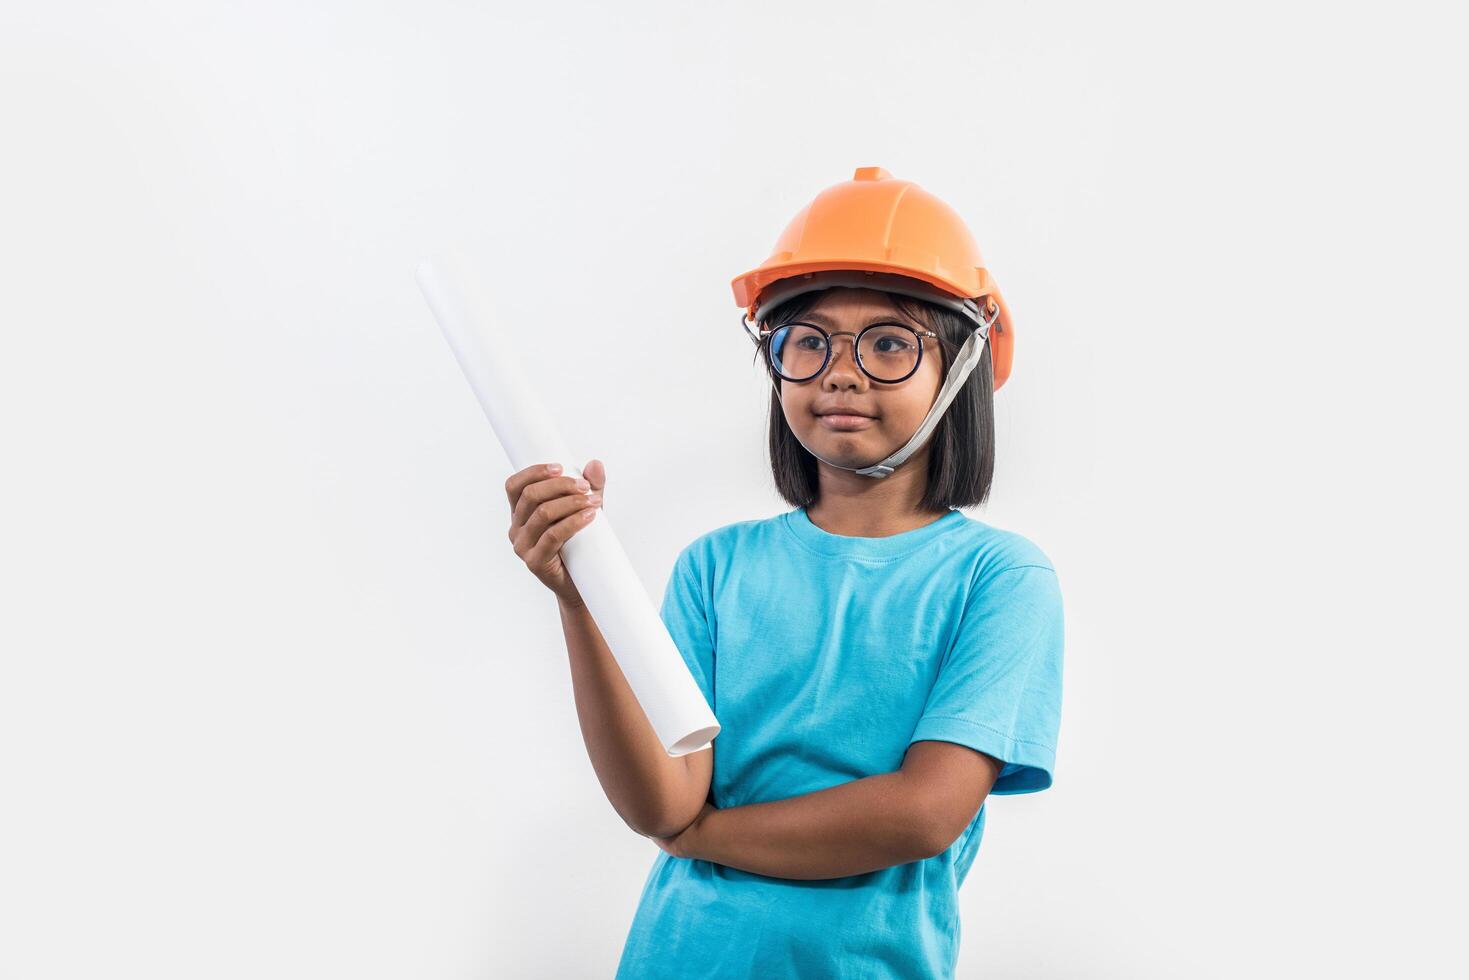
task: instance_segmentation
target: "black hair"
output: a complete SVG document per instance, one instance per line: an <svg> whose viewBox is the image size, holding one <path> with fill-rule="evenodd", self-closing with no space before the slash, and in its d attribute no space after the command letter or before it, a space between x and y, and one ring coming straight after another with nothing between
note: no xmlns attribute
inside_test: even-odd
<svg viewBox="0 0 1469 980"><path fill-rule="evenodd" d="M957 392L925 444L928 450L927 485L918 509L928 512L981 505L989 496L994 468L993 368L988 342L979 361ZM776 390L782 381L771 368L766 352L771 338L767 334L756 353L763 361L773 385L769 409L768 448L776 490L793 508L814 504L819 496L818 462L795 437L787 422ZM942 377L946 377L954 356L972 331L973 322L944 306L890 292L886 294L898 309L938 334ZM823 290L799 295L778 305L764 326L772 330L802 317L819 300Z"/></svg>

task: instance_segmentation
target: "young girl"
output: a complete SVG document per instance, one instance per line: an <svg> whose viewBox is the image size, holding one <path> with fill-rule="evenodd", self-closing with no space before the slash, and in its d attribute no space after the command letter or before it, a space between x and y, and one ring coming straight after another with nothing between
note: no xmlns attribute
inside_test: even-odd
<svg viewBox="0 0 1469 980"><path fill-rule="evenodd" d="M852 179L825 190L789 224L768 262L734 280L735 297L772 380L770 455L777 490L795 508L773 517L729 524L698 537L677 555L660 613L723 728L710 749L670 758L658 742L559 561L559 546L600 507L606 471L593 459L580 485L541 466L524 469L507 483L516 551L560 598L582 731L598 776L620 816L662 848L647 877L617 970L619 980L719 978L951 978L960 939L957 894L981 843L987 796L1041 791L1051 785L1060 713L1063 625L1058 575L1042 550L1023 536L970 518L957 509L985 501L993 472L993 393L1009 374L1013 336L1008 312L963 221L941 200L879 168L859 168Z"/></svg>

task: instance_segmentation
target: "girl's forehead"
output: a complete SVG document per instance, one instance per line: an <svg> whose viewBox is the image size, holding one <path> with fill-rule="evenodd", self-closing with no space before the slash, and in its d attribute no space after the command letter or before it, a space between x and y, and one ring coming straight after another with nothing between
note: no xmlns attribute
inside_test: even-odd
<svg viewBox="0 0 1469 980"><path fill-rule="evenodd" d="M834 287L822 291L810 309L827 312L846 311L880 310L885 312L897 309L891 293L868 288Z"/></svg>
<svg viewBox="0 0 1469 980"><path fill-rule="evenodd" d="M819 306L852 305L878 305L889 308L893 307L893 295L887 292L871 288L838 286L829 288L821 291L814 305Z"/></svg>

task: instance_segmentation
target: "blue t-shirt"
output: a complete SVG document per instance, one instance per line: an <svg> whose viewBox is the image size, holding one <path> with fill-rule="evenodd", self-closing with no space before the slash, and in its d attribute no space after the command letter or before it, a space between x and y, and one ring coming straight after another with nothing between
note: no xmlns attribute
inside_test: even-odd
<svg viewBox="0 0 1469 980"><path fill-rule="evenodd" d="M885 537L851 537L826 532L801 507L773 517L732 523L702 535L678 553L661 606L662 618L722 727L713 744L712 802L720 809L777 800L900 769L910 742L938 739L972 747L1005 763L991 794L1029 793L1050 787L1060 718L1063 625L1058 576L1044 552L1021 535L982 523L955 509L924 527ZM813 880L772 877L659 851L647 877L617 970L619 980L707 980L760 977L861 980L952 977L959 944L957 891L975 857L984 826L986 802L951 847L934 857L846 877Z"/></svg>

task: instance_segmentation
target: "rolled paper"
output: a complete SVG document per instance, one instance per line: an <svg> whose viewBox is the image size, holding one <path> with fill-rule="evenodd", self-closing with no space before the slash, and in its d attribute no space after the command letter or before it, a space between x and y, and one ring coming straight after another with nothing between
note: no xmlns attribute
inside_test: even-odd
<svg viewBox="0 0 1469 980"><path fill-rule="evenodd" d="M663 747L673 757L706 748L721 729L718 722L622 547L603 508L595 518L561 546L562 561ZM487 301L461 263L442 257L422 260L416 271L417 283L515 471L540 463L561 462L564 474L580 476L550 415L544 410L532 382L538 379L515 356L523 339L500 329Z"/></svg>

